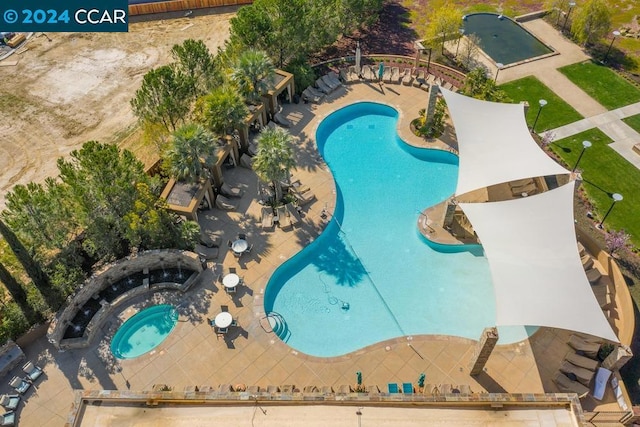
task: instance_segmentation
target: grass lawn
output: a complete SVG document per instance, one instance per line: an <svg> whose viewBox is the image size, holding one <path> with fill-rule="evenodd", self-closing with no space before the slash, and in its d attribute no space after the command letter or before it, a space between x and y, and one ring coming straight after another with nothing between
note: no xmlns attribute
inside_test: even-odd
<svg viewBox="0 0 640 427"><path fill-rule="evenodd" d="M596 128L581 133L568 138L555 141L549 146L566 164L569 169L573 168L582 150L582 142L586 140L592 142L592 147L586 150L580 162L579 167L582 172L583 181L582 185L593 205L596 218L601 219L606 213L612 204L611 194L618 193L624 197L623 201L618 202L607 218L605 224L605 229L623 229L631 236L634 246L640 246L640 218L637 214L640 210L640 171L606 144L611 142L610 138Z"/></svg>
<svg viewBox="0 0 640 427"><path fill-rule="evenodd" d="M574 122L583 118L579 113L575 110L535 77L530 76L524 78L500 85L498 87L506 92L513 102L527 101L530 107L526 119L530 128L533 124L539 111L539 100L544 99L548 103L540 113L535 130L538 133Z"/></svg>
<svg viewBox="0 0 640 427"><path fill-rule="evenodd" d="M559 69L564 75L602 105L610 110L622 107L633 103L640 102L640 89L633 85L610 69L605 66L599 65L590 61L565 66Z"/></svg>
<svg viewBox="0 0 640 427"><path fill-rule="evenodd" d="M630 116L621 120L624 122L629 126L638 132L640 132L640 114L632 116Z"/></svg>

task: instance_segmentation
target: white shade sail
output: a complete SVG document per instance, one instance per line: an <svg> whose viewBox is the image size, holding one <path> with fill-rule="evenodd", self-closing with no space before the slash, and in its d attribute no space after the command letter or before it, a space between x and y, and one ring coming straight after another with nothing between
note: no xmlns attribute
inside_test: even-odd
<svg viewBox="0 0 640 427"><path fill-rule="evenodd" d="M456 130L459 154L459 174L455 196L460 195L476 189L519 179L549 175L566 174L570 172L558 164L543 151L531 137L525 119L523 104L507 104L478 100L441 88Z"/></svg>
<svg viewBox="0 0 640 427"><path fill-rule="evenodd" d="M598 336L614 342L618 340L602 311L591 289L578 253L573 214L573 199L575 180L561 187L538 195L519 199L497 202L459 204L472 224L482 243L488 259L496 296L496 326L521 325L554 327ZM487 163L495 164L495 160Z"/></svg>

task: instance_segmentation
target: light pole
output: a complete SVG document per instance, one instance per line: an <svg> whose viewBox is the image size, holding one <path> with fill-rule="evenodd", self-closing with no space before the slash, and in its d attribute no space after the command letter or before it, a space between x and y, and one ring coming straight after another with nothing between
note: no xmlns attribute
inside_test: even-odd
<svg viewBox="0 0 640 427"><path fill-rule="evenodd" d="M496 66L497 68L494 80L494 83L498 82L497 81L498 75L500 71L504 66L505 65L501 63L497 63Z"/></svg>
<svg viewBox="0 0 640 427"><path fill-rule="evenodd" d="M567 23L571 12L573 8L574 7L576 6L576 2L574 1L570 1L568 5L569 7L569 9L566 15L564 23L563 22L562 32L564 32Z"/></svg>
<svg viewBox="0 0 640 427"><path fill-rule="evenodd" d="M611 50L612 46L615 41L617 37L621 35L620 31L616 30L612 32L613 37L611 42L608 48L604 57L603 62L606 63L608 56Z"/></svg>
<svg viewBox="0 0 640 427"><path fill-rule="evenodd" d="M454 58L457 58L459 48L461 40L465 32L465 30L464 28L460 28L459 31L460 36L458 39L458 43L456 49L455 55Z"/></svg>
<svg viewBox="0 0 640 427"><path fill-rule="evenodd" d="M610 207L605 215L597 227L601 229L603 228L603 224L607 217L610 213L617 202L623 200L623 196L622 195L618 193L614 193L612 196L613 201Z"/></svg>
<svg viewBox="0 0 640 427"><path fill-rule="evenodd" d="M539 109L533 124L532 128L532 132L535 133L535 129L538 119L543 108L543 107L547 105L547 101L543 99L540 99L539 102Z"/></svg>
<svg viewBox="0 0 640 427"><path fill-rule="evenodd" d="M592 146L592 142L586 140L582 142L583 148L572 171L573 172L575 172L586 149Z"/></svg>

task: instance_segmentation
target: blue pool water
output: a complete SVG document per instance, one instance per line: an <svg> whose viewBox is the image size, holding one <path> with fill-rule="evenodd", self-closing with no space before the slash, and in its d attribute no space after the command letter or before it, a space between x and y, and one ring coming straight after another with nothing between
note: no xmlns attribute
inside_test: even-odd
<svg viewBox="0 0 640 427"><path fill-rule="evenodd" d="M150 351L163 342L174 328L178 319L178 314L176 310L173 306L164 304L151 307L143 310L133 316L124 323L118 330L114 336L111 343L111 350L115 357L122 359L129 359L138 357Z"/></svg>
<svg viewBox="0 0 640 427"><path fill-rule="evenodd" d="M337 199L334 217L325 230L316 240L276 270L268 283L265 294L265 313L274 313L274 330L290 346L307 354L326 357L341 355L390 338L420 334L445 334L478 339L484 327L495 325L495 302L487 261L478 245L455 249L428 244L417 228L418 214L425 208L443 201L454 192L458 172L457 157L447 152L410 147L398 137L396 130L398 114L394 108L374 103L357 103L334 112L319 125L316 137L319 151L332 171L337 187ZM500 343L516 338L502 337Z"/></svg>
<svg viewBox="0 0 640 427"><path fill-rule="evenodd" d="M463 25L466 35L475 34L479 39L481 49L496 63L507 65L552 53L551 49L541 42L532 34L519 24L507 17L492 13L475 13L464 16Z"/></svg>

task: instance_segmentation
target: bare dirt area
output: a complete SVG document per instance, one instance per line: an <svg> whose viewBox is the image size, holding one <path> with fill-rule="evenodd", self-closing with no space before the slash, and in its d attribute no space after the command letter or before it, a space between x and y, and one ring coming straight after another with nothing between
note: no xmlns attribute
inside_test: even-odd
<svg viewBox="0 0 640 427"><path fill-rule="evenodd" d="M6 193L15 185L31 182L43 182L46 177L57 175L56 161L89 140L111 142L130 131L136 122L129 103L147 71L171 61L170 48L189 38L204 40L212 53L216 53L229 34L229 21L237 9L226 8L197 16L163 19L129 24L129 33L37 33L26 43L27 49L23 54L14 54L0 63L1 78L0 83L0 209L4 209Z"/></svg>

